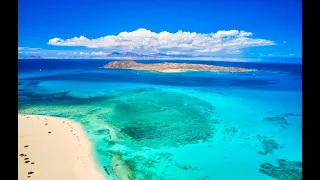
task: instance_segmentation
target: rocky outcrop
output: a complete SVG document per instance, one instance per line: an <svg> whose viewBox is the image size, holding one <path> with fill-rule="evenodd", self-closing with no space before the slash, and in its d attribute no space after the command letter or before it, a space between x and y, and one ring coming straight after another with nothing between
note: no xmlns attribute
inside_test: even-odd
<svg viewBox="0 0 320 180"><path fill-rule="evenodd" d="M102 67L105 68L113 68L128 69L139 66L139 64L131 60L124 60L120 61L114 61L109 63Z"/></svg>

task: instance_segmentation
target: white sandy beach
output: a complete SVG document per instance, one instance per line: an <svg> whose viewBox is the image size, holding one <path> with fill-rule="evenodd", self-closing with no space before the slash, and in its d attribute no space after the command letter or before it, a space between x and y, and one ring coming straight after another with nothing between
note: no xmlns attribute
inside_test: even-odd
<svg viewBox="0 0 320 180"><path fill-rule="evenodd" d="M90 149L91 147L89 142L80 125L67 119L33 115L18 115L18 179L21 180L27 179L38 180L82 180L86 179L91 180L101 180L105 179L93 160Z"/></svg>

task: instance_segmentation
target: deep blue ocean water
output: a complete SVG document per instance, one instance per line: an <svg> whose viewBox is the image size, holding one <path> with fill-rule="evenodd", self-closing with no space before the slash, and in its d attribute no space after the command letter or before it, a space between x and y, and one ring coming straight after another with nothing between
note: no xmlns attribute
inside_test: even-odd
<svg viewBox="0 0 320 180"><path fill-rule="evenodd" d="M101 171L110 179L117 179L112 172L111 155L119 155L133 172L133 176L137 179L182 179L199 180L206 179L225 180L244 179L248 180L289 179L299 178L301 174L302 148L302 73L301 64L257 63L205 61L175 61L178 62L201 63L225 66L232 66L256 69L257 71L245 73L223 73L201 72L168 73L128 70L104 69L99 68L111 60L23 60L18 60L18 104L20 113L48 115L68 118L81 124L86 131L89 139L93 144L95 157ZM108 135L110 124L117 132L120 140L111 140ZM160 60L149 61L143 60L142 63L154 63Z"/></svg>

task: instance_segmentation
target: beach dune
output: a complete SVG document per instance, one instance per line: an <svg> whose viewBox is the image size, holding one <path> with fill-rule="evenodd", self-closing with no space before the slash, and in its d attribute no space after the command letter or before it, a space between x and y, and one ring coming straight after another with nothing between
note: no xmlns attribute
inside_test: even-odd
<svg viewBox="0 0 320 180"><path fill-rule="evenodd" d="M105 179L102 174L98 169L93 160L90 148L90 144L80 125L67 119L34 115L18 115L18 179L21 180L27 179L38 180L103 180Z"/></svg>

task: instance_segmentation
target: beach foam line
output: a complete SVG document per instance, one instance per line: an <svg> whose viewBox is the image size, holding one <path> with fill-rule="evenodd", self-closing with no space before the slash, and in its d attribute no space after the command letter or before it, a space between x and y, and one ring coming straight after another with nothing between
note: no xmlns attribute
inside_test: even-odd
<svg viewBox="0 0 320 180"><path fill-rule="evenodd" d="M45 116L33 115L18 115L18 179L21 180L27 179L40 180L86 180L105 180L102 174L97 167L92 157L90 143L80 125L68 119Z"/></svg>

